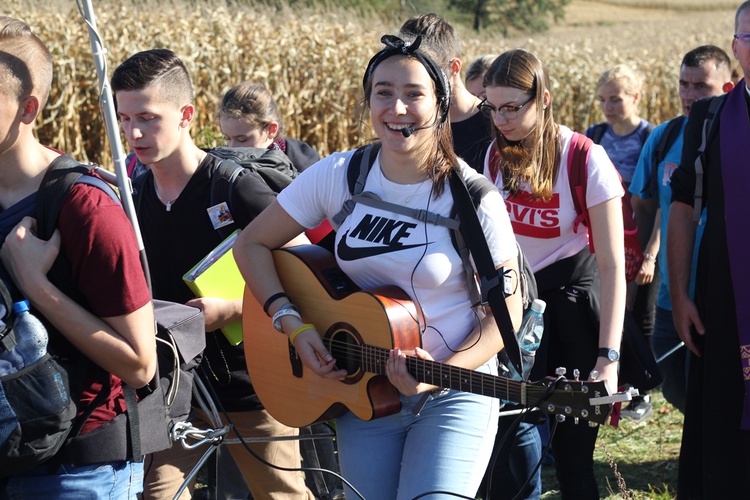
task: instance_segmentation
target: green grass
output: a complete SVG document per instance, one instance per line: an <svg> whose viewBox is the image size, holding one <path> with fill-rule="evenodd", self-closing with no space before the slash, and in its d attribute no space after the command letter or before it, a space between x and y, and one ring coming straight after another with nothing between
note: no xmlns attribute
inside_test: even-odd
<svg viewBox="0 0 750 500"><path fill-rule="evenodd" d="M660 391L652 391L653 415L642 422L636 423L630 420L622 420L618 428L607 426L601 427L595 453L595 472L602 497L607 499L666 500L675 498L677 479L677 459L679 455L683 418L682 414L663 399ZM560 496L553 466L545 466L542 472L543 494L541 498L545 500L560 500ZM624 489L619 487L615 467L624 482Z"/></svg>

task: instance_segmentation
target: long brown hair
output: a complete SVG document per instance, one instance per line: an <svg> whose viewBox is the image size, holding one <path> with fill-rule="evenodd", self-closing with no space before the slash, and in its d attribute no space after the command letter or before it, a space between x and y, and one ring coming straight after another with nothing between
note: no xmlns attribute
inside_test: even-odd
<svg viewBox="0 0 750 500"><path fill-rule="evenodd" d="M549 77L542 61L531 52L521 49L514 49L500 55L492 64L485 75L484 82L485 87L507 87L519 89L533 96L536 106L536 125L529 135L518 142L508 141L496 127L492 129L499 151L515 149L527 154L519 155L518 161L500 158L499 170L502 175L505 189L514 194L519 191L521 186L528 183L533 198L547 200L551 199L553 186L559 171L561 145L557 126L554 121L552 102L545 106L544 99L545 91L549 91Z"/></svg>

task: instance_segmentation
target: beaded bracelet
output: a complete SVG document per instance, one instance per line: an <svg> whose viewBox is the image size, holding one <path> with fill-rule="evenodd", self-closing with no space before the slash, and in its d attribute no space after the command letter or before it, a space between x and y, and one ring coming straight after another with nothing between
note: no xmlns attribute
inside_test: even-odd
<svg viewBox="0 0 750 500"><path fill-rule="evenodd" d="M272 320L273 328L280 332L284 334L281 323L281 317L289 315L294 316L301 320L298 308L294 304L286 303L273 315Z"/></svg>
<svg viewBox="0 0 750 500"><path fill-rule="evenodd" d="M292 343L298 334L308 330L314 330L315 326L312 324L307 323L309 324L304 324L295 329L289 336L289 342Z"/></svg>

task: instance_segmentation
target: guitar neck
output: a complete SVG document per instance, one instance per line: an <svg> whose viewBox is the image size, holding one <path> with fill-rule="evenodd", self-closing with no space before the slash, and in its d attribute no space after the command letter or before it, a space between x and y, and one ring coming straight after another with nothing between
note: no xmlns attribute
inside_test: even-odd
<svg viewBox="0 0 750 500"><path fill-rule="evenodd" d="M542 398L547 389L536 389L529 384L520 382L509 378L496 376L438 362L408 356L406 362L408 371L417 381L434 385L442 388L451 389L492 397L523 404L527 404L527 392L534 392L539 391L538 397ZM386 375L385 366L391 350L369 345L361 345L361 366L363 370L381 375Z"/></svg>

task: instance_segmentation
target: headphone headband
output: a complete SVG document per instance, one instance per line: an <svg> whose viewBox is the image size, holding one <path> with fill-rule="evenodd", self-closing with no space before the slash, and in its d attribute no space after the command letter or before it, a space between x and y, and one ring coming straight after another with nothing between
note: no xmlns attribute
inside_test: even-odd
<svg viewBox="0 0 750 500"><path fill-rule="evenodd" d="M439 123L447 121L450 107L451 95L449 82L445 74L433 59L422 51L418 50L422 41L422 36L417 36L413 42L409 43L394 35L384 35L380 41L387 46L377 53L370 59L363 78L363 88L366 88L368 81L372 78L372 74L377 66L386 59L396 55L409 55L414 57L424 66L435 85L440 115Z"/></svg>

